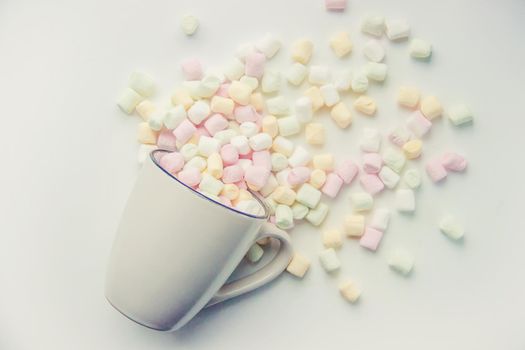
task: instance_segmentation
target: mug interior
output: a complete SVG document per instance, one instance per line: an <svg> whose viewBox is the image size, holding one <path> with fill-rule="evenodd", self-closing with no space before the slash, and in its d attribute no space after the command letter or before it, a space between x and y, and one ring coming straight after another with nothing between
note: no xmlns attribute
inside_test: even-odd
<svg viewBox="0 0 525 350"><path fill-rule="evenodd" d="M211 198L210 198L179 180L173 175L164 169L160 164L160 159L163 154L170 153L170 151L158 149L159 150L154 150L150 153L150 157L154 164L162 171L171 178L197 195L202 198L212 203L220 206L226 209L245 216L252 218L259 219L263 219L267 220L269 216L269 209L267 205L257 194L252 191L248 189L252 194L254 199L258 202L263 210L264 214L262 215L255 215L240 211L235 208L226 205Z"/></svg>

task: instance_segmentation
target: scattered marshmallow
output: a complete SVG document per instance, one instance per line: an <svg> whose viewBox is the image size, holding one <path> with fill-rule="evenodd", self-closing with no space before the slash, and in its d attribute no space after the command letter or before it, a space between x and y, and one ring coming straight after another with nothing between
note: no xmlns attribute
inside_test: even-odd
<svg viewBox="0 0 525 350"><path fill-rule="evenodd" d="M348 69L345 69L338 72L337 73L333 83L339 92L340 91L348 91L351 87L352 80L353 74L352 76L352 71Z"/></svg>
<svg viewBox="0 0 525 350"><path fill-rule="evenodd" d="M290 188L286 186L278 186L272 194L272 198L278 203L283 204L289 206L293 204L296 198L296 192L294 191Z"/></svg>
<svg viewBox="0 0 525 350"><path fill-rule="evenodd" d="M353 162L349 160L345 160L339 164L335 169L335 173L342 179L345 184L350 184L357 174L358 173L358 169L354 162Z"/></svg>
<svg viewBox="0 0 525 350"><path fill-rule="evenodd" d="M421 176L420 172L416 169L412 168L414 169L408 169L403 176L403 180L404 182L409 188L414 189L418 188L421 184Z"/></svg>
<svg viewBox="0 0 525 350"><path fill-rule="evenodd" d="M187 115L186 111L182 105L177 105L165 113L164 120L163 119L164 126L168 129L172 130L179 126L187 117Z"/></svg>
<svg viewBox="0 0 525 350"><path fill-rule="evenodd" d="M384 184L378 176L379 175L373 174L365 174L361 176L360 181L361 186L364 190L372 195L374 195L380 192L384 189L385 185Z"/></svg>
<svg viewBox="0 0 525 350"><path fill-rule="evenodd" d="M388 148L384 153L382 157L383 159L384 164L397 173L401 172L406 162L406 159L404 155L400 152L391 148Z"/></svg>
<svg viewBox="0 0 525 350"><path fill-rule="evenodd" d="M267 57L265 58L271 58L278 52L281 47L281 43L279 39L275 36L269 33L267 33L255 44L255 48L261 52Z"/></svg>
<svg viewBox="0 0 525 350"><path fill-rule="evenodd" d="M155 145L157 141L157 132L151 129L147 122L142 122L138 124L137 133L137 141L142 144L148 144Z"/></svg>
<svg viewBox="0 0 525 350"><path fill-rule="evenodd" d="M300 85L304 80L308 72L308 70L305 65L297 62L293 63L286 73L286 77L289 83L296 86Z"/></svg>
<svg viewBox="0 0 525 350"><path fill-rule="evenodd" d="M136 105L135 109L139 115L144 121L148 121L149 118L151 114L155 111L156 107L155 106L151 101L146 99L147 100L142 100L141 102Z"/></svg>
<svg viewBox="0 0 525 350"><path fill-rule="evenodd" d="M327 84L320 87L320 89L321 95L326 106L330 107L338 103L340 100L339 92L333 84Z"/></svg>
<svg viewBox="0 0 525 350"><path fill-rule="evenodd" d="M325 184L322 188L322 192L326 195L331 198L335 198L338 194L343 184L343 181L337 174L333 173L329 173L326 178Z"/></svg>
<svg viewBox="0 0 525 350"><path fill-rule="evenodd" d="M295 103L295 114L298 120L302 123L307 123L312 120L313 115L313 111L312 100L308 97L305 96L298 98Z"/></svg>
<svg viewBox="0 0 525 350"><path fill-rule="evenodd" d="M409 117L406 122L407 127L416 137L420 138L427 134L430 130L433 124L419 111L414 111Z"/></svg>
<svg viewBox="0 0 525 350"><path fill-rule="evenodd" d="M295 200L311 209L316 207L319 203L321 196L321 192L308 183L304 183L297 192Z"/></svg>
<svg viewBox="0 0 525 350"><path fill-rule="evenodd" d="M359 244L363 247L368 249L372 251L376 251L381 241L384 233L371 227L366 227L364 232L361 238L360 239Z"/></svg>
<svg viewBox="0 0 525 350"><path fill-rule="evenodd" d="M269 149L272 145L273 141L270 135L266 133L259 133L249 138L249 144L253 151L260 151Z"/></svg>
<svg viewBox="0 0 525 350"><path fill-rule="evenodd" d="M352 237L360 237L363 235L365 226L365 219L363 215L348 215L347 217L346 215L344 222L344 226L347 236Z"/></svg>
<svg viewBox="0 0 525 350"><path fill-rule="evenodd" d="M358 192L351 195L351 199L353 206L354 211L359 212L368 211L372 209L374 201L372 196L368 193L364 192Z"/></svg>
<svg viewBox="0 0 525 350"><path fill-rule="evenodd" d="M366 73L362 72L359 73L354 75L351 82L351 89L356 93L365 93L368 89L369 82Z"/></svg>
<svg viewBox="0 0 525 350"><path fill-rule="evenodd" d="M434 96L427 96L421 100L420 107L421 112L427 119L432 120L441 116L443 112L443 108L441 104L438 99Z"/></svg>
<svg viewBox="0 0 525 350"><path fill-rule="evenodd" d="M252 91L252 92L258 88L259 86L259 79L256 77L245 75L238 80L242 83L248 86L249 86ZM250 95L250 99L251 101L251 97Z"/></svg>
<svg viewBox="0 0 525 350"><path fill-rule="evenodd" d="M384 59L385 55L385 51L382 45L376 40L370 40L365 43L365 44L363 48L363 52L366 58L367 57L370 61L375 62L380 62Z"/></svg>
<svg viewBox="0 0 525 350"><path fill-rule="evenodd" d="M292 228L294 225L293 217L293 213L290 207L286 205L278 204L275 211L276 225L278 227L285 230Z"/></svg>
<svg viewBox="0 0 525 350"><path fill-rule="evenodd" d="M278 129L277 118L271 115L266 115L262 120L262 131L268 134L273 138L277 136L278 134Z"/></svg>
<svg viewBox="0 0 525 350"><path fill-rule="evenodd" d="M313 48L314 48L313 44L310 40L306 39L300 39L292 44L291 52L292 50L292 59L297 62L303 64L307 64L309 61L313 52Z"/></svg>
<svg viewBox="0 0 525 350"><path fill-rule="evenodd" d="M470 110L467 106L463 104L459 104L459 105L452 106L448 111L448 115L449 119L452 123L455 126L466 125L472 123L473 119L473 116Z"/></svg>
<svg viewBox="0 0 525 350"><path fill-rule="evenodd" d="M297 167L292 169L291 169L288 175L287 181L292 187L296 187L305 183L309 180L310 177L311 169L307 167Z"/></svg>
<svg viewBox="0 0 525 350"><path fill-rule="evenodd" d="M204 173L203 175L202 173L202 178L199 184L199 188L202 192L203 191L212 195L218 196L222 189L224 185L223 182L206 173Z"/></svg>
<svg viewBox="0 0 525 350"><path fill-rule="evenodd" d="M309 183L315 188L318 189L322 187L326 181L327 176L324 170L318 169L314 169L310 174L310 179Z"/></svg>
<svg viewBox="0 0 525 350"><path fill-rule="evenodd" d="M364 114L369 116L374 115L377 109L377 107L375 101L370 97L365 95L361 95L355 100L353 105L355 109Z"/></svg>
<svg viewBox="0 0 525 350"><path fill-rule="evenodd" d="M325 0L325 6L327 10L332 11L343 11L346 7L347 0Z"/></svg>
<svg viewBox="0 0 525 350"><path fill-rule="evenodd" d="M395 198L397 210L401 212L411 212L415 211L415 199L414 192L410 189L400 189L396 191L396 198Z"/></svg>
<svg viewBox="0 0 525 350"><path fill-rule="evenodd" d="M309 210L309 211L305 219L313 225L318 226L323 222L326 217L329 209L327 204L321 202L314 208Z"/></svg>
<svg viewBox="0 0 525 350"><path fill-rule="evenodd" d="M239 155L245 155L250 153L251 149L249 143L249 141L247 137L243 135L238 135L231 138L230 142L236 149Z"/></svg>
<svg viewBox="0 0 525 350"><path fill-rule="evenodd" d="M198 148L198 154L205 157L209 157L212 153L218 153L220 150L220 141L214 138L205 136L201 136L199 139Z"/></svg>
<svg viewBox="0 0 525 350"><path fill-rule="evenodd" d="M365 67L365 70L367 77L369 80L373 80L378 82L382 82L386 79L387 71L387 65L382 63L370 62L369 61Z"/></svg>
<svg viewBox="0 0 525 350"><path fill-rule="evenodd" d="M332 107L330 114L331 117L334 121L339 127L344 129L350 125L352 121L352 117L351 112L348 108L343 102L338 103Z"/></svg>
<svg viewBox="0 0 525 350"><path fill-rule="evenodd" d="M199 80L203 78L203 72L201 64L199 60L195 58L191 58L186 60L181 63L181 68L185 79L190 81Z"/></svg>
<svg viewBox="0 0 525 350"><path fill-rule="evenodd" d="M343 283L339 286L340 295L341 294L348 302L353 303L357 302L361 294L361 290L357 287L353 281L347 281Z"/></svg>
<svg viewBox="0 0 525 350"><path fill-rule="evenodd" d="M130 88L139 94L143 97L149 97L154 94L155 90L155 84L153 78L149 75L145 73L136 71L130 75L128 84L129 88Z"/></svg>
<svg viewBox="0 0 525 350"><path fill-rule="evenodd" d="M185 110L189 109L193 103L194 102L188 91L185 89L178 88L180 89L175 89L171 97L171 101L174 106L179 106L179 105L183 106Z"/></svg>
<svg viewBox="0 0 525 350"><path fill-rule="evenodd" d="M310 67L309 71L308 80L310 84L316 85L320 85L327 84L331 79L331 74L330 69L326 66L315 65Z"/></svg>
<svg viewBox="0 0 525 350"><path fill-rule="evenodd" d="M134 90L130 88L126 88L121 94L117 100L117 104L121 110L128 114L130 114L134 111L137 106L143 99L141 95Z"/></svg>
<svg viewBox="0 0 525 350"><path fill-rule="evenodd" d="M249 138L255 135L259 132L259 127L256 123L248 121L244 122L239 125L239 130L240 134L245 136Z"/></svg>
<svg viewBox="0 0 525 350"><path fill-rule="evenodd" d="M415 38L411 40L409 51L410 51L410 56L414 58L421 59L425 59L430 57L432 53L432 48L431 44L424 40Z"/></svg>
<svg viewBox="0 0 525 350"><path fill-rule="evenodd" d="M465 170L467 166L467 160L462 156L456 153L452 152L448 152L441 156L441 163L446 170L457 172L461 172Z"/></svg>
<svg viewBox="0 0 525 350"><path fill-rule="evenodd" d="M348 33L344 31L334 33L331 37L329 42L332 49L337 57L341 58L345 56L351 52L353 46Z"/></svg>
<svg viewBox="0 0 525 350"><path fill-rule="evenodd" d="M301 203L295 202L291 207L293 214L294 221L295 220L301 220L305 218L309 211L309 208Z"/></svg>
<svg viewBox="0 0 525 350"><path fill-rule="evenodd" d="M185 161L188 161L193 158L198 154L198 146L194 144L187 143L182 146L179 151L184 158Z"/></svg>
<svg viewBox="0 0 525 350"><path fill-rule="evenodd" d="M281 136L277 136L274 140L272 146L272 148L275 152L280 153L287 157L291 156L294 150L294 146L293 142L286 138Z"/></svg>
<svg viewBox="0 0 525 350"><path fill-rule="evenodd" d="M327 248L319 253L319 258L321 265L325 270L325 271L329 273L338 270L340 267L340 262L334 249L332 248Z"/></svg>
<svg viewBox="0 0 525 350"><path fill-rule="evenodd" d="M299 147L296 147L292 154L288 159L289 165L293 167L301 166L305 166L309 164L312 159L312 155L306 149L301 146L297 146Z"/></svg>
<svg viewBox="0 0 525 350"><path fill-rule="evenodd" d="M195 16L191 15L185 15L182 19L181 24L181 28L184 33L189 36L193 35L199 26L199 21Z"/></svg>
<svg viewBox="0 0 525 350"><path fill-rule="evenodd" d="M425 166L425 169L429 177L432 181L436 183L443 180L447 177L447 171L443 165L442 164L440 160L435 158L427 162Z"/></svg>
<svg viewBox="0 0 525 350"><path fill-rule="evenodd" d="M323 145L325 142L325 129L322 123L308 123L305 127L305 138L307 143L313 145Z"/></svg>
<svg viewBox="0 0 525 350"><path fill-rule="evenodd" d="M230 98L237 103L241 105L247 105L250 101L252 91L251 87L246 84L239 81L232 81L229 87L228 92Z"/></svg>
<svg viewBox="0 0 525 350"><path fill-rule="evenodd" d="M262 92L267 93L271 93L275 92L279 90L281 85L281 75L279 72L268 70L266 70L263 76L261 83L261 88Z"/></svg>
<svg viewBox="0 0 525 350"><path fill-rule="evenodd" d="M266 101L267 108L269 113L276 116L280 116L289 114L289 105L287 100L282 96L277 96L272 98L271 98Z"/></svg>
<svg viewBox="0 0 525 350"><path fill-rule="evenodd" d="M237 58L233 58L225 67L223 72L226 78L231 81L236 81L241 78L244 73L245 69L244 64L242 61Z"/></svg>
<svg viewBox="0 0 525 350"><path fill-rule="evenodd" d="M400 176L393 170L389 167L387 166L383 166L380 171L378 175L381 180L387 188L392 189L396 187L400 180Z"/></svg>
<svg viewBox="0 0 525 350"><path fill-rule="evenodd" d="M385 30L385 18L382 16L377 15L373 15L365 18L361 24L361 32L369 34L378 37L382 36Z"/></svg>
<svg viewBox="0 0 525 350"><path fill-rule="evenodd" d="M314 86L309 87L304 93L305 96L309 98L312 102L312 108L314 112L324 106L324 101L319 88L320 87Z"/></svg>
<svg viewBox="0 0 525 350"><path fill-rule="evenodd" d="M413 139L404 144L402 148L407 159L414 159L418 158L421 154L422 150L422 141L418 139Z"/></svg>
<svg viewBox="0 0 525 350"><path fill-rule="evenodd" d="M443 217L439 223L439 227L442 233L448 237L454 240L460 240L464 235L464 227L452 216L448 215Z"/></svg>
<svg viewBox="0 0 525 350"><path fill-rule="evenodd" d="M404 20L393 19L385 21L386 33L387 37L392 41L404 39L409 37L410 33L410 27L408 23Z"/></svg>
<svg viewBox="0 0 525 350"><path fill-rule="evenodd" d="M400 126L393 130L389 135L389 140L396 145L400 147L402 147L405 143L409 141L411 137L410 131L405 127L404 126Z"/></svg>
<svg viewBox="0 0 525 350"><path fill-rule="evenodd" d="M362 156L363 164L363 171L370 174L378 174L381 169L383 162L382 157L377 153L367 153Z"/></svg>
<svg viewBox="0 0 525 350"><path fill-rule="evenodd" d="M336 229L331 229L323 231L322 239L324 247L327 248L337 249L341 247L343 243L343 238L340 230Z"/></svg>
<svg viewBox="0 0 525 350"><path fill-rule="evenodd" d="M334 157L332 154L328 153L322 153L324 154L319 154L315 155L312 159L312 163L315 169L320 169L326 171L330 171L333 169L334 165Z"/></svg>
<svg viewBox="0 0 525 350"><path fill-rule="evenodd" d="M396 249L388 254L388 258L387 259L389 267L393 270L404 275L408 275L413 270L414 260L413 256L404 250Z"/></svg>
<svg viewBox="0 0 525 350"><path fill-rule="evenodd" d="M298 253L295 253L289 264L286 269L288 272L297 277L302 278L303 278L305 274L308 270L310 266L310 263L308 259Z"/></svg>
<svg viewBox="0 0 525 350"><path fill-rule="evenodd" d="M383 232L387 229L390 219L390 212L388 209L380 208L381 209L376 209L373 214L370 224L370 227L374 228Z"/></svg>
<svg viewBox="0 0 525 350"><path fill-rule="evenodd" d="M378 130L370 128L363 128L362 135L360 141L360 149L365 152L369 152L376 153L379 151L381 144L381 136Z"/></svg>
<svg viewBox="0 0 525 350"><path fill-rule="evenodd" d="M292 115L293 116L283 117L278 119L277 121L279 130L279 134L285 137L288 136L294 135L300 132L301 128L301 123L300 125L299 121L296 116Z"/></svg>
<svg viewBox="0 0 525 350"><path fill-rule="evenodd" d="M403 106L411 108L415 108L418 105L420 97L420 92L417 88L408 86L401 86L398 93L398 103Z"/></svg>
<svg viewBox="0 0 525 350"><path fill-rule="evenodd" d="M271 157L272 171L277 172L283 170L288 167L288 160L286 156L280 153L275 152L271 154Z"/></svg>

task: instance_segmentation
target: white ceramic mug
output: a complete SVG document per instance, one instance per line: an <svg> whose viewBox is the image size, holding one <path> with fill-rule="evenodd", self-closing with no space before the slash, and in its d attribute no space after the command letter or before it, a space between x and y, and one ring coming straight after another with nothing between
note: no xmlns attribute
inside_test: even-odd
<svg viewBox="0 0 525 350"><path fill-rule="evenodd" d="M257 198L264 210L264 216L255 216L241 212L208 198L182 183L159 166L158 160L163 151L159 150L152 152L144 164L121 218L110 257L106 280L106 298L120 312L137 323L158 330L168 331L180 328L203 308L250 291L263 285L278 276L287 267L292 255L292 249L288 234L268 222L268 210L265 204ZM266 266L250 275L230 283L225 283L254 242L266 236L280 241L279 253Z"/></svg>

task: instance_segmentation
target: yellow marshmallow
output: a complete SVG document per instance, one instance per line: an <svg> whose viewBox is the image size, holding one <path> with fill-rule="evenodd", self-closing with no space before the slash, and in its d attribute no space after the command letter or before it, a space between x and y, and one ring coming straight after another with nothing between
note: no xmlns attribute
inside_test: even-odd
<svg viewBox="0 0 525 350"><path fill-rule="evenodd" d="M310 179L309 183L314 187L318 189L322 187L326 181L326 176L327 178L325 171L321 169L313 169L310 175Z"/></svg>
<svg viewBox="0 0 525 350"><path fill-rule="evenodd" d="M219 96L214 96L211 101L210 107L212 112L216 113L220 113L226 116L232 115L235 104L233 100L232 99Z"/></svg>
<svg viewBox="0 0 525 350"><path fill-rule="evenodd" d="M264 108L264 101L263 97L261 93L257 92L258 93L252 93L250 97L250 104L254 107L257 112L261 112Z"/></svg>
<svg viewBox="0 0 525 350"><path fill-rule="evenodd" d="M345 281L347 282L342 283L339 287L340 294L347 300L352 303L355 303L359 298L361 294L361 293L360 289L356 286L354 282L350 281Z"/></svg>
<svg viewBox="0 0 525 350"><path fill-rule="evenodd" d="M301 39L294 42L291 49L292 53L292 59L297 62L304 64L308 63L311 57L313 50L313 43L309 40L305 39Z"/></svg>
<svg viewBox="0 0 525 350"><path fill-rule="evenodd" d="M321 108L323 105L324 107L324 102L320 89L316 86L312 86L304 92L305 96L310 98L312 102L312 109L314 112Z"/></svg>
<svg viewBox="0 0 525 350"><path fill-rule="evenodd" d="M360 95L354 102L354 108L359 111L365 114L370 116L376 113L377 108L376 104L374 100L368 96L364 95Z"/></svg>
<svg viewBox="0 0 525 350"><path fill-rule="evenodd" d="M279 129L278 128L277 118L271 115L266 115L262 120L262 130L263 132L268 134L273 138L275 138L278 134Z"/></svg>
<svg viewBox="0 0 525 350"><path fill-rule="evenodd" d="M420 97L420 91L416 88L407 86L403 86L399 88L398 99L398 103L403 106L411 108L415 108L418 105Z"/></svg>
<svg viewBox="0 0 525 350"><path fill-rule="evenodd" d="M330 45L335 54L340 58L346 55L351 52L352 48L352 43L350 40L349 34L343 31L342 32L338 32L333 35L330 39Z"/></svg>
<svg viewBox="0 0 525 350"><path fill-rule="evenodd" d="M312 145L323 145L325 142L325 129L323 125L319 123L310 123L305 126L305 134L306 142Z"/></svg>
<svg viewBox="0 0 525 350"><path fill-rule="evenodd" d="M363 215L349 215L345 217L344 225L347 236L352 237L359 237L363 235L365 227L365 219Z"/></svg>
<svg viewBox="0 0 525 350"><path fill-rule="evenodd" d="M147 100L143 100L143 101L139 103L136 107L136 110L139 115L144 121L148 121L150 116L155 110L156 109L154 105L151 101Z"/></svg>
<svg viewBox="0 0 525 350"><path fill-rule="evenodd" d="M420 109L423 115L430 120L441 116L443 112L443 108L441 104L438 99L434 96L428 96L424 98L423 98L420 105Z"/></svg>
<svg viewBox="0 0 525 350"><path fill-rule="evenodd" d="M291 188L284 186L280 186L276 188L276 189L272 194L272 198L278 203L290 206L294 203L296 196L296 192L291 189Z"/></svg>
<svg viewBox="0 0 525 350"><path fill-rule="evenodd" d="M323 245L327 248L332 248L336 249L341 247L343 243L341 231L337 229L330 229L323 232L323 236L322 237L323 241Z"/></svg>
<svg viewBox="0 0 525 350"><path fill-rule="evenodd" d="M146 122L142 122L138 124L137 135L137 141L143 144L156 144L157 138L157 132L156 132L150 128L148 123Z"/></svg>
<svg viewBox="0 0 525 350"><path fill-rule="evenodd" d="M229 95L233 100L239 104L244 105L245 105L249 104L251 96L252 90L250 86L239 81L233 81L230 86L228 91Z"/></svg>
<svg viewBox="0 0 525 350"><path fill-rule="evenodd" d="M173 105L182 105L186 110L190 108L193 103L193 100L190 95L186 90L182 89L176 89L173 93L171 97L171 101Z"/></svg>
<svg viewBox="0 0 525 350"><path fill-rule="evenodd" d="M405 143L402 148L405 154L406 158L410 159L414 159L419 157L422 151L422 141L418 139L414 139Z"/></svg>
<svg viewBox="0 0 525 350"><path fill-rule="evenodd" d="M239 195L240 189L234 184L225 184L220 194L224 196L232 201L236 199Z"/></svg>
<svg viewBox="0 0 525 350"><path fill-rule="evenodd" d="M240 202L242 201L249 200L253 198L252 194L248 191L244 189L240 189L239 191L239 195L233 201L232 199L232 204L235 206Z"/></svg>
<svg viewBox="0 0 525 350"><path fill-rule="evenodd" d="M210 155L207 160L207 172L212 176L217 179L221 179L223 172L223 163L220 154L215 152L215 153L210 154Z"/></svg>
<svg viewBox="0 0 525 350"><path fill-rule="evenodd" d="M349 126L351 124L352 120L352 116L350 111L346 105L342 102L339 102L339 103L333 106L330 113L331 117L340 128L345 128Z"/></svg>
<svg viewBox="0 0 525 350"><path fill-rule="evenodd" d="M328 154L319 154L314 156L312 161L314 168L319 169L326 171L329 171L333 169L334 163L334 156L331 154L326 153Z"/></svg>
<svg viewBox="0 0 525 350"><path fill-rule="evenodd" d="M288 272L297 277L302 278L310 267L310 263L308 259L298 253L295 253L287 268L286 267L287 272Z"/></svg>

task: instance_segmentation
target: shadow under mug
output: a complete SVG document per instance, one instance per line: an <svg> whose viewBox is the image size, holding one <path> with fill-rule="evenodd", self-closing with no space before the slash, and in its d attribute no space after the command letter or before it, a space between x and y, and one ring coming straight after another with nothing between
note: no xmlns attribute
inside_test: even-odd
<svg viewBox="0 0 525 350"><path fill-rule="evenodd" d="M256 216L241 212L205 196L178 180L159 165L160 156L168 151L154 150L144 164L122 214L112 249L107 270L105 295L110 304L128 318L144 326L161 331L176 330L184 325L203 308L253 290L271 281L283 272L291 259L293 252L288 234L268 222L268 208L262 200L255 196L264 210L264 215ZM265 237L277 239L280 243L278 253L268 264L255 272L238 280L225 283L255 241Z"/></svg>

